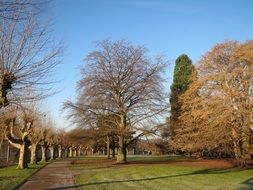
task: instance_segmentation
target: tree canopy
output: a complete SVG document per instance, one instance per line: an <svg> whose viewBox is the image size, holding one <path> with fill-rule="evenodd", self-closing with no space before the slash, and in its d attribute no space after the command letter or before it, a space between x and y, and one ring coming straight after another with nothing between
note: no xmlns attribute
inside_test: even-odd
<svg viewBox="0 0 253 190"><path fill-rule="evenodd" d="M162 73L165 67L165 62L162 57L156 57L154 61L147 57L147 49L141 46L134 46L125 41L117 41L113 42L108 40L98 42L96 50L88 54L85 60L86 62L85 67L81 70L83 78L78 83L78 98L76 103L66 102L64 106L74 111L70 114L84 125L94 125L100 115L113 115L116 117L109 117L111 123L114 123L117 127L117 133L119 140L118 162L126 162L126 147L128 143L129 134L136 131L146 132L148 128L152 127L153 123L158 120L157 116L166 110L165 95L163 88L163 80Z"/></svg>
<svg viewBox="0 0 253 190"><path fill-rule="evenodd" d="M181 113L181 109L180 96L187 90L192 78L194 67L191 60L187 55L183 54L176 59L175 64L173 79L173 82L171 86L170 103L171 108L170 113L170 117L168 123L169 127L169 131L173 138L175 128L177 128L178 124L178 118L180 117Z"/></svg>
<svg viewBox="0 0 253 190"><path fill-rule="evenodd" d="M188 89L182 96L183 108L183 113L180 118L180 124L182 127L177 129L174 141L174 145L184 150L196 152L201 151L224 152L235 157L239 166L244 166L252 153L252 141L251 143L252 133L251 129L252 123L252 110L253 106L252 95L253 59L252 55L253 49L253 41L248 41L244 43L240 43L236 41L227 41L216 45L212 49L212 50L206 53L199 62L197 67L198 75Z"/></svg>

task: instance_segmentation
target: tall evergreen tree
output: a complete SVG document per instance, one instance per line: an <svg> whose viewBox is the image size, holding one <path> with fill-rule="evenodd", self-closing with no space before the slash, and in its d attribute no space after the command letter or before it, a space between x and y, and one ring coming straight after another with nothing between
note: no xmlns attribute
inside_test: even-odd
<svg viewBox="0 0 253 190"><path fill-rule="evenodd" d="M191 82L191 78L194 70L194 66L192 65L192 61L186 54L182 54L176 59L175 64L173 79L173 82L171 86L171 93L170 97L171 113L168 123L170 132L172 137L174 136L174 131L177 126L178 122L178 118L180 117L181 113L181 108L182 106L180 102L179 97L186 91L188 87Z"/></svg>

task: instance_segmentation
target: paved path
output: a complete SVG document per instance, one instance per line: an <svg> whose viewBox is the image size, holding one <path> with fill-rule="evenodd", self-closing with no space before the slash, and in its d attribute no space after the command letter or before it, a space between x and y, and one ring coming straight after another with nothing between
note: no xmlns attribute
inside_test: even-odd
<svg viewBox="0 0 253 190"><path fill-rule="evenodd" d="M18 190L76 190L75 185L73 172L69 169L71 162L70 160L66 160L62 161L57 161L50 164L49 164L34 175L30 178L29 178L27 182L22 185Z"/></svg>

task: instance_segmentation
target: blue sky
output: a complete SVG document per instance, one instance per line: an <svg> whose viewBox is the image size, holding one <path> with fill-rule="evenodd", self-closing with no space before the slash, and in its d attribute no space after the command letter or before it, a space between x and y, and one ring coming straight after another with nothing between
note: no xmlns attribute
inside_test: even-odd
<svg viewBox="0 0 253 190"><path fill-rule="evenodd" d="M63 40L66 46L64 54L62 58L62 64L56 77L60 82L54 86L59 92L55 96L49 97L45 104L46 110L49 110L59 127L66 127L70 124L65 120L64 115L60 110L63 102L67 100L75 101L76 95L76 82L80 79L79 68L84 64L83 60L88 53L95 49L95 41L106 39L116 40L125 39L137 45L145 45L150 51L150 56L154 56L158 54L163 54L172 64L167 68L168 86L168 90L172 78L173 62L180 54L185 53L196 63L203 54L211 48L214 44L228 39L237 40L242 42L253 38L253 0L55 0L50 7L48 11L49 15L54 18L54 26L53 24L54 35L57 40Z"/></svg>

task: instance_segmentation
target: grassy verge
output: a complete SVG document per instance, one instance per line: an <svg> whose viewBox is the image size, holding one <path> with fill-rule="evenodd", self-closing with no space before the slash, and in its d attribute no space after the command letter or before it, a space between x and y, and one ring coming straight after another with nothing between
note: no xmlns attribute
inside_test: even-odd
<svg viewBox="0 0 253 190"><path fill-rule="evenodd" d="M43 162L37 165L33 164L29 165L29 168L27 169L16 169L17 166L11 166L3 168L0 168L0 190L9 190L14 189L17 185L21 183L27 178L47 163Z"/></svg>
<svg viewBox="0 0 253 190"><path fill-rule="evenodd" d="M196 167L180 166L168 165L163 162L167 159L170 163L174 159L181 159L183 158L161 157L133 157L129 160L144 160L143 164L138 163L138 164L131 163L124 165L118 165L111 161L111 162L101 159L95 159L92 163L92 158L90 157L85 160L85 158L74 164L71 168L78 174L75 178L78 190L86 189L87 190L115 190L119 189L130 190L134 189L143 190L195 190L248 190L253 189L253 169L241 169L237 168L219 169L212 169ZM144 162L147 160L158 160L157 164L149 164ZM158 163L161 159L162 163Z"/></svg>

